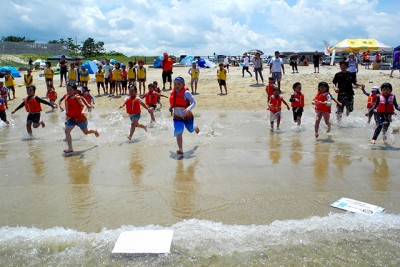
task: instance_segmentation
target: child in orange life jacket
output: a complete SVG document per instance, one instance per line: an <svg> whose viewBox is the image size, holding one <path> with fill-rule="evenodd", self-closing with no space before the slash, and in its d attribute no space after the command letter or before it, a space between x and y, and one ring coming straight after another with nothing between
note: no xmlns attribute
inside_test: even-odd
<svg viewBox="0 0 400 267"><path fill-rule="evenodd" d="M85 135L90 134L94 134L97 138L99 135L98 131L94 129L88 129L88 123L87 118L85 114L86 106L83 101L83 97L80 96L77 91L77 86L68 84L67 89L67 95L65 98L66 122L65 123L65 132L68 148L64 150L64 153L69 153L73 152L71 132L75 126L79 127ZM62 99L60 99L61 104Z"/></svg>
<svg viewBox="0 0 400 267"><path fill-rule="evenodd" d="M154 91L160 94L161 94L161 90L158 86L158 82L157 81L153 81L153 85ZM158 110L161 110L162 107L161 98L159 95L157 98L157 104L159 104L159 106L160 106Z"/></svg>
<svg viewBox="0 0 400 267"><path fill-rule="evenodd" d="M40 113L42 109L40 104L42 103L52 107L53 108L57 108L57 104L52 104L36 96L35 94L36 86L26 87L27 95L27 96L23 101L12 113L13 114L18 110L25 106L26 111L28 112L26 128L29 135L32 136L32 125L34 127L33 128L37 128L41 125L42 127L46 127L44 121L41 121L40 118L41 114Z"/></svg>
<svg viewBox="0 0 400 267"><path fill-rule="evenodd" d="M155 123L155 119L154 112L157 106L157 101L158 97L162 97L169 98L166 96L161 94L154 91L154 87L153 83L149 83L151 84L148 84L148 92L141 96L140 97L141 99L145 98L145 102L148 107L152 107L151 108L149 112L151 117L151 122L149 123Z"/></svg>
<svg viewBox="0 0 400 267"><path fill-rule="evenodd" d="M6 123L7 124L9 124L9 121L7 120L6 109L5 102L3 98L0 98L0 119Z"/></svg>
<svg viewBox="0 0 400 267"><path fill-rule="evenodd" d="M395 114L394 109L400 111L400 108L397 102L394 94L392 94L392 85L389 83L385 83L381 85L381 94L377 96L375 105L371 108L369 112L370 114L376 110L378 124L376 128L370 144L375 144L376 140L380 133L383 127L383 139L385 142L386 138L386 133L389 127L392 120L391 119L392 115Z"/></svg>
<svg viewBox="0 0 400 267"><path fill-rule="evenodd" d="M328 128L327 129L327 133L329 133L331 129L330 118L331 108L332 102L332 98L329 92L329 85L325 82L320 82L318 85L318 91L312 103L315 107L316 114L315 129L315 138L319 138L319 128L320 122L322 118L323 117L326 124Z"/></svg>
<svg viewBox="0 0 400 267"><path fill-rule="evenodd" d="M7 108L5 109L8 109L8 105L7 98L9 95L9 89L5 86L4 85L3 81L0 81L0 97L3 99L5 107Z"/></svg>
<svg viewBox="0 0 400 267"><path fill-rule="evenodd" d="M82 89L82 95L83 97L89 105L91 105L93 109L93 107L94 103L95 105L94 97L90 94L90 90L87 86L83 86Z"/></svg>
<svg viewBox="0 0 400 267"><path fill-rule="evenodd" d="M281 117L281 109L282 101L286 106L289 111L291 109L284 99L280 96L281 92L279 88L280 87L275 86L274 90L274 94L271 97L269 103L270 119L271 125L271 129L275 128L274 127L274 122L276 118L277 122L277 130L279 130L280 123Z"/></svg>
<svg viewBox="0 0 400 267"><path fill-rule="evenodd" d="M293 84L293 88L294 92L291 96L289 102L290 100L292 108L294 121L299 127L301 124L301 119L303 111L304 105L304 96L301 92L302 86L301 88L301 83L297 82Z"/></svg>
<svg viewBox="0 0 400 267"><path fill-rule="evenodd" d="M147 110L150 114L152 112L152 108L150 108L140 99L142 98L137 97L137 89L135 85L130 85L129 90L129 92L130 96L125 99L123 103L119 108L124 108L122 107L126 106L126 111L129 115L129 117L131 121L131 125L130 132L127 138L128 138L130 141L135 131L135 128L138 127L144 129L147 133L147 128L146 126L139 123L139 120L141 116L141 106Z"/></svg>
<svg viewBox="0 0 400 267"><path fill-rule="evenodd" d="M47 91L46 96L49 100L49 102L53 105L55 105L55 102L57 98L57 94L54 88L53 84L48 84L47 87ZM54 108L52 108L52 111L54 111Z"/></svg>
<svg viewBox="0 0 400 267"><path fill-rule="evenodd" d="M217 78L220 90L220 95L222 95L222 88L223 86L225 90L225 94L227 94L227 88L226 81L227 77L226 73L227 73L224 67L224 64L222 63L219 64L219 69L217 71Z"/></svg>
<svg viewBox="0 0 400 267"><path fill-rule="evenodd" d="M378 125L378 123L376 114L374 111L371 115L369 112L370 109L375 105L377 97L379 96L379 92L380 88L377 86L373 86L371 90L371 93L367 93L363 87L362 89L363 93L367 96L368 96L367 104L367 108L368 112L365 114L368 118L367 124L368 122L369 124L373 115L376 125L377 127Z"/></svg>

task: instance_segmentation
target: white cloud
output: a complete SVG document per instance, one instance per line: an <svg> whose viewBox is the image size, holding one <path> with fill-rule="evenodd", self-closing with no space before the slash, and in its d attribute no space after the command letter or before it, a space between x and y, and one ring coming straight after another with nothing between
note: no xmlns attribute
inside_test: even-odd
<svg viewBox="0 0 400 267"><path fill-rule="evenodd" d="M393 31L400 22L396 8L390 9L387 5L399 6L398 2L393 1L363 0L303 0L287 2L283 0L222 0L184 1L174 0L170 1L158 0L149 1L143 0L116 0L108 2L93 0L60 2L48 0L12 0L8 12L3 12L3 19L14 22L15 26L2 28L2 36L14 35L45 42L55 39L72 37L82 43L88 36L98 41L103 41L107 50L116 50L127 54L144 55L158 55L165 51L174 54L211 55L211 53L237 55L249 49L258 48L269 54L276 50L285 51L305 51L322 50L324 39L332 45L345 38L374 37L389 45L397 45L398 39Z"/></svg>

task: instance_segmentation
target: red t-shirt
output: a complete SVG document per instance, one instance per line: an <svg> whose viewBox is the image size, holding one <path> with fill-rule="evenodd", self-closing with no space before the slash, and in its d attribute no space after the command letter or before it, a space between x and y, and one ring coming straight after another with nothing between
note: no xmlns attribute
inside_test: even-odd
<svg viewBox="0 0 400 267"><path fill-rule="evenodd" d="M173 62L173 60L169 57L166 59L165 57L162 61L162 68L164 71L168 71L172 70Z"/></svg>

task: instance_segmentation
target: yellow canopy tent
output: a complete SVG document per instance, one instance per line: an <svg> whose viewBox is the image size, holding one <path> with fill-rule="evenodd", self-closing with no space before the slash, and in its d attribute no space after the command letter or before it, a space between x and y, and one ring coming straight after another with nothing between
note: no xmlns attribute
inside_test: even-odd
<svg viewBox="0 0 400 267"><path fill-rule="evenodd" d="M393 48L382 43L375 39L371 38L369 39L345 39L337 44L331 48L330 47L330 51L332 51L332 56L331 65L333 65L333 62L336 51L339 52L364 52L369 50L372 51L391 51L394 49Z"/></svg>

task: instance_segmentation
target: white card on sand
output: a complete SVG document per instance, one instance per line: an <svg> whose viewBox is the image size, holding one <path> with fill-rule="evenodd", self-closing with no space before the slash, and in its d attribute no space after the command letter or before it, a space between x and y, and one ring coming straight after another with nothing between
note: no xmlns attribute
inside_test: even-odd
<svg viewBox="0 0 400 267"><path fill-rule="evenodd" d="M112 252L113 253L135 254L152 253L158 254L163 253L169 253L172 241L173 234L173 230L136 230L134 231L125 231L120 234Z"/></svg>
<svg viewBox="0 0 400 267"><path fill-rule="evenodd" d="M331 206L337 208L356 213L359 213L369 215L373 215L381 212L385 209L383 208L378 206L363 202L347 198L341 198L333 203Z"/></svg>

